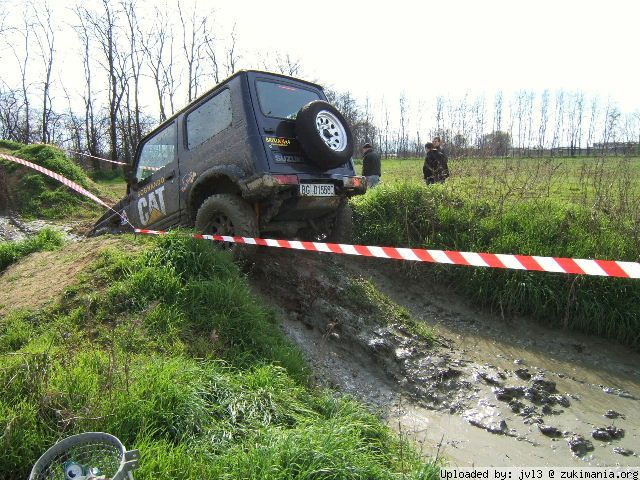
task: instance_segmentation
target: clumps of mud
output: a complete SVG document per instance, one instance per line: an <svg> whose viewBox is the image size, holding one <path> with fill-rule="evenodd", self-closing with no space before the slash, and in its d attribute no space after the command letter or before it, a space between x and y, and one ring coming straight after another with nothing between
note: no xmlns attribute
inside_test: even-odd
<svg viewBox="0 0 640 480"><path fill-rule="evenodd" d="M613 426L608 426L604 427L596 428L592 433L592 437L597 440L606 442L623 438L625 434L624 429Z"/></svg>
<svg viewBox="0 0 640 480"><path fill-rule="evenodd" d="M580 435L575 434L570 436L567 440L569 447L573 454L579 457L583 457L588 453L594 450L594 447L591 441L586 439Z"/></svg>
<svg viewBox="0 0 640 480"><path fill-rule="evenodd" d="M275 251L255 265L252 274L255 280L260 280L261 286L287 310L290 315L357 355L370 358L401 388L402 392L424 407L449 412L460 412L468 408L468 399L474 395L474 379L467 376L462 369L467 363L454 349L418 336L401 320L402 314L396 318L380 305L365 302L362 298L353 297L353 278L343 272L331 258L297 254L295 259L291 259L292 252L286 252L286 261ZM284 263L297 265L295 269L283 267Z"/></svg>
<svg viewBox="0 0 640 480"><path fill-rule="evenodd" d="M345 269L332 257L286 252L270 252L258 260L251 273L254 284L259 284L260 290L287 312L288 317L301 322L309 328L321 333L325 339L354 358L366 358L395 385L394 390L425 408L459 415L472 425L493 434L513 437L537 446L545 438L553 442L564 439L568 445L567 453L581 458L594 450L594 445L575 424L562 428L569 416L574 401L580 401L579 396L560 391L552 375L564 380L566 375L527 366L524 360L515 360L513 369L487 364L481 365L473 360L473 356L444 337L426 338L420 336L399 318L389 314L389 309L365 302L353 294L352 285L359 273ZM624 429L612 426L593 429L592 436L597 441L615 440L624 437ZM628 393L604 387L603 391L631 399ZM612 410L605 413L606 418L625 418L622 414ZM620 447L614 452L622 456L635 454Z"/></svg>

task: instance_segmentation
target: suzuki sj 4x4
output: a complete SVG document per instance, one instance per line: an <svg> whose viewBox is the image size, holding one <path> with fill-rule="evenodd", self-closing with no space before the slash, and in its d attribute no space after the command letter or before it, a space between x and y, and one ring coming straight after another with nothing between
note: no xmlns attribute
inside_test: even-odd
<svg viewBox="0 0 640 480"><path fill-rule="evenodd" d="M202 233L249 237L274 236L348 243L352 227L351 211L347 199L366 190L366 179L356 175L352 159L353 137L345 119L337 109L328 103L322 87L309 82L281 75L256 71L241 71L227 79L164 122L141 141L133 164L127 173L128 193L114 208L121 216L109 211L93 227L92 234L123 230L133 225L139 228L165 229L177 226L193 226Z"/></svg>

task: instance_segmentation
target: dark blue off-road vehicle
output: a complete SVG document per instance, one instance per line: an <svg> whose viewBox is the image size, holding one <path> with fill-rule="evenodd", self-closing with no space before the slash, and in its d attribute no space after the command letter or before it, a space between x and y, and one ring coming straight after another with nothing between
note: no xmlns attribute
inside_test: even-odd
<svg viewBox="0 0 640 480"><path fill-rule="evenodd" d="M253 237L266 235L347 242L351 232L351 213L347 198L365 192L366 186L364 177L357 176L352 162L353 138L345 119L326 99L322 86L278 74L241 70L190 104L158 127L142 140L128 174L128 195L113 208L127 217L129 222L139 228L165 229L177 226L194 226L203 233ZM126 222L110 211L95 224L93 234L126 229Z"/></svg>

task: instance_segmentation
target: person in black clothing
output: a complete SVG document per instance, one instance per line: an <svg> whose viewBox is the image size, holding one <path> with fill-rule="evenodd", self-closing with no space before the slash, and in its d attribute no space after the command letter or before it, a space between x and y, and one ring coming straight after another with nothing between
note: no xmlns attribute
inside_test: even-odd
<svg viewBox="0 0 640 480"><path fill-rule="evenodd" d="M440 159L439 154L435 148L433 143L430 142L425 144L426 155L425 160L423 167L423 173L424 179L427 184L434 184L436 180L440 167Z"/></svg>
<svg viewBox="0 0 640 480"><path fill-rule="evenodd" d="M381 162L380 155L375 151L370 143L366 143L362 146L363 160L363 166L362 175L367 178L367 185L370 189L374 187L380 182L381 172Z"/></svg>
<svg viewBox="0 0 640 480"><path fill-rule="evenodd" d="M438 167L436 173L434 177L436 182L440 183L444 183L446 179L450 176L448 164L448 158L442 149L443 142L441 141L440 137L434 137L433 141L433 145L437 153L438 159Z"/></svg>

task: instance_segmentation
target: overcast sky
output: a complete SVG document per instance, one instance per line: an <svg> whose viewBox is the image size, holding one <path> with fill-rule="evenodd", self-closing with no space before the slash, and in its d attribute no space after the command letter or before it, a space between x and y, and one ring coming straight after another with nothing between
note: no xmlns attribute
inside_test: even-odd
<svg viewBox="0 0 640 480"><path fill-rule="evenodd" d="M252 49L289 51L301 58L306 73L339 88L375 97L386 94L396 98L402 89L411 97L483 92L552 89L580 90L605 97L611 95L625 111L640 109L640 0L593 1L589 0L471 0L417 1L395 0L385 2L352 0L309 2L288 0L273 2L236 0L215 3L225 19L236 19L242 43Z"/></svg>
<svg viewBox="0 0 640 480"><path fill-rule="evenodd" d="M286 0L267 2L260 0L179 0L186 13L197 3L204 12L214 8L215 16L209 22L219 40L224 43L235 23L241 68L261 68L264 59L278 52L300 59L301 76L340 91L351 91L361 102L369 96L374 111L380 112L383 96L396 118L399 95L405 94L412 110L422 110L415 117L419 129L429 129L436 96L460 97L468 93L471 99L485 94L489 106L496 91L504 91L506 100L516 91L526 89L540 95L543 90L581 91L589 97L597 95L605 102L612 101L623 112L640 112L640 0L612 0L595 2L590 0L466 0L424 1L392 0L386 2L351 0L317 2ZM56 37L55 81L80 96L84 87L78 37L70 26L78 21L71 10L78 3L100 9L100 0L50 0L59 32ZM176 0L157 1L138 0L138 18L149 25L154 21L153 7L160 4L175 10ZM16 87L20 73L9 49L4 46L4 61L15 64L9 68L0 68L0 78ZM0 0L0 4L11 5L11 23L18 24L25 5L19 0ZM152 112L157 109L153 88L145 88L147 104ZM33 52L31 76L37 68L37 52ZM58 87L54 105L65 101ZM215 83L210 79L203 81L203 87L210 88ZM177 21L177 11L170 11L170 16Z"/></svg>

